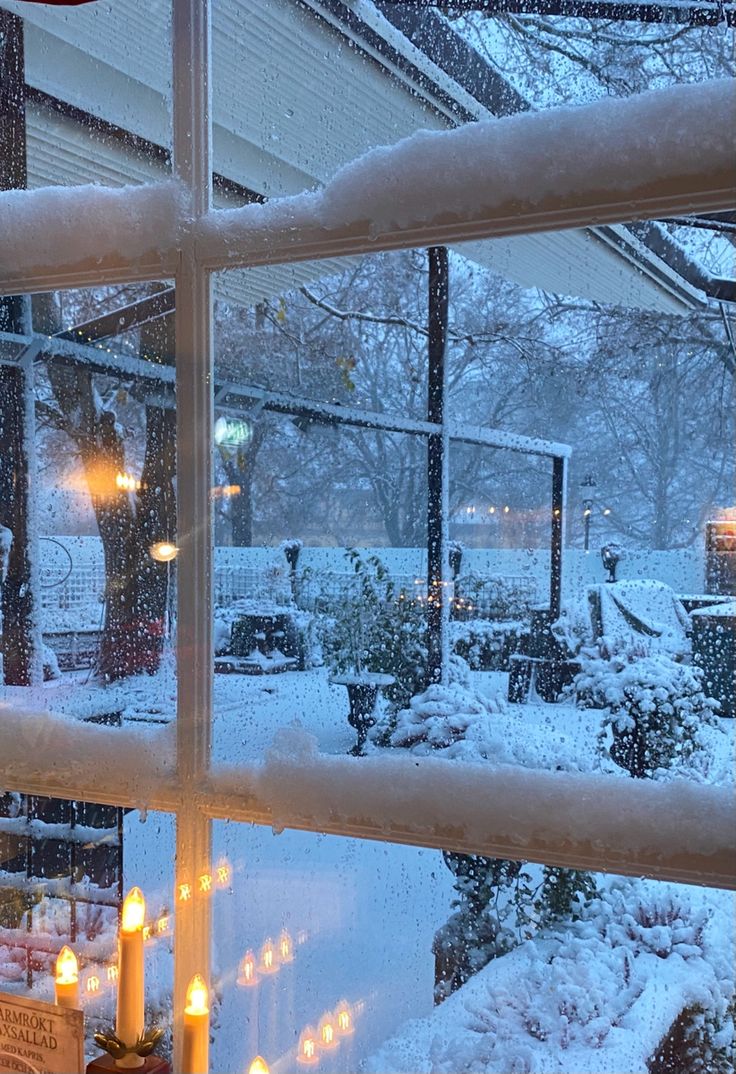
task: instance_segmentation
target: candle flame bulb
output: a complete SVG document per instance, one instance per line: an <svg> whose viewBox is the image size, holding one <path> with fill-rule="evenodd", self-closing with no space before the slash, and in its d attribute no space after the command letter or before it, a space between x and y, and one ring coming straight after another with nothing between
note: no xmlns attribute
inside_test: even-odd
<svg viewBox="0 0 736 1074"><path fill-rule="evenodd" d="M240 965L240 969L238 977L238 984L243 985L251 985L255 984L257 980L256 965L255 958L250 948L246 953Z"/></svg>
<svg viewBox="0 0 736 1074"><path fill-rule="evenodd" d="M204 980L200 974L195 974L191 980L188 987L186 997L186 1013L197 1015L208 1013L209 1009L208 1004L208 989Z"/></svg>
<svg viewBox="0 0 736 1074"><path fill-rule="evenodd" d="M264 944L261 950L260 959L261 968L264 972L269 973L275 971L278 967L275 957L273 942L269 938Z"/></svg>
<svg viewBox="0 0 736 1074"><path fill-rule="evenodd" d="M73 1009L79 1009L79 972L78 961L73 951L66 944L61 950L57 958L55 968L55 1002L57 1006Z"/></svg>
<svg viewBox="0 0 736 1074"><path fill-rule="evenodd" d="M177 556L178 552L177 546L170 542L166 541L161 541L153 544L149 549L149 553L154 560L164 563L172 561Z"/></svg>
<svg viewBox="0 0 736 1074"><path fill-rule="evenodd" d="M143 929L145 917L145 899L139 887L134 887L128 894L123 904L121 930L130 933Z"/></svg>
<svg viewBox="0 0 736 1074"><path fill-rule="evenodd" d="M335 1020L337 1033L342 1036L351 1034L353 1030L353 1024L352 1015L350 1007L346 1001L341 1001L336 1008Z"/></svg>
<svg viewBox="0 0 736 1074"><path fill-rule="evenodd" d="M78 983L78 961L73 951L67 945L63 945L56 962L56 979L58 983L65 984Z"/></svg>
<svg viewBox="0 0 736 1074"><path fill-rule="evenodd" d="M280 960L284 963L292 961L293 957L293 953L291 937L286 930L282 930L279 939L279 952Z"/></svg>
<svg viewBox="0 0 736 1074"><path fill-rule="evenodd" d="M256 1056L249 1068L248 1074L270 1074L270 1070L264 1059L260 1056Z"/></svg>
<svg viewBox="0 0 736 1074"><path fill-rule="evenodd" d="M336 1038L334 1018L330 1012L326 1012L320 1021L319 1026L319 1038L320 1044L323 1049L329 1049L335 1046L337 1042Z"/></svg>
<svg viewBox="0 0 736 1074"><path fill-rule="evenodd" d="M312 1027L308 1026L301 1034L299 1040L297 1060L302 1064L313 1065L317 1063L319 1059L317 1048L317 1037Z"/></svg>
<svg viewBox="0 0 736 1074"><path fill-rule="evenodd" d="M181 1074L207 1074L209 1067L208 1053L209 1049L209 995L206 983L201 974L195 974L191 979L187 989L183 1023L183 1038Z"/></svg>

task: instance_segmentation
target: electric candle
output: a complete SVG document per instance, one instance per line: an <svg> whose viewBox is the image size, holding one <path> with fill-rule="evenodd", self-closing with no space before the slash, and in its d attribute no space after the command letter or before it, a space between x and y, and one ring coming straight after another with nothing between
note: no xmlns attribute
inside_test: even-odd
<svg viewBox="0 0 736 1074"><path fill-rule="evenodd" d="M78 962L74 952L64 944L56 960L55 989L55 1002L57 1006L79 1009L79 985Z"/></svg>
<svg viewBox="0 0 736 1074"><path fill-rule="evenodd" d="M257 1055L250 1065L248 1074L270 1074L270 1069L263 1058Z"/></svg>
<svg viewBox="0 0 736 1074"><path fill-rule="evenodd" d="M182 1057L182 1074L207 1074L208 1068L209 1034L209 1022L208 989L201 975L195 974L188 985L183 1027L184 1031Z"/></svg>
<svg viewBox="0 0 736 1074"><path fill-rule="evenodd" d="M129 1047L135 1045L144 1032L144 949L143 930L145 915L145 902L142 892L137 886L128 893L123 905L121 926L119 934L119 963L116 1032L116 1036ZM115 1061L118 1067L133 1068L144 1065L144 1059L136 1054L129 1054Z"/></svg>

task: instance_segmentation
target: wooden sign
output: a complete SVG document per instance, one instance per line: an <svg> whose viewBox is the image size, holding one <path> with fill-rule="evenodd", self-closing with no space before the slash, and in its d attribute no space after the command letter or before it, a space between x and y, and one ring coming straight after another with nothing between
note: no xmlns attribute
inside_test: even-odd
<svg viewBox="0 0 736 1074"><path fill-rule="evenodd" d="M81 1074L84 1070L84 1018L82 1012L7 993L0 993L0 1073L13 1072L17 1074Z"/></svg>

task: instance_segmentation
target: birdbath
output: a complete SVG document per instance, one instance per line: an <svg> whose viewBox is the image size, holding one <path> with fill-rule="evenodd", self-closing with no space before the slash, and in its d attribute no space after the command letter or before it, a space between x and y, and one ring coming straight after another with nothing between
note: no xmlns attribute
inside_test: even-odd
<svg viewBox="0 0 736 1074"><path fill-rule="evenodd" d="M357 742L349 751L356 756L362 756L365 751L365 744L368 731L375 722L374 713L376 702L381 689L394 684L396 678L387 674L362 672L336 675L330 677L329 682L335 685L344 685L348 690L349 708L348 721L357 732Z"/></svg>

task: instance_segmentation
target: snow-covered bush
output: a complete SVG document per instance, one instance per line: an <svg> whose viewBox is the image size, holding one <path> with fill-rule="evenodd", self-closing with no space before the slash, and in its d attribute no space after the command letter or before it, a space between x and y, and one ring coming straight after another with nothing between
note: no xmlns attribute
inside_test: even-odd
<svg viewBox="0 0 736 1074"><path fill-rule="evenodd" d="M451 621L449 625L450 639L453 651L465 660L472 670L507 670L506 662L511 651L517 650L519 638L528 631L528 625L522 620L503 620L470 619L458 621Z"/></svg>
<svg viewBox="0 0 736 1074"><path fill-rule="evenodd" d="M698 668L678 662L665 653L648 654L644 643L615 652L603 640L596 648L581 650L581 668L573 685L581 706L607 709L599 742L601 751L606 752L609 733L613 739L609 754L615 763L637 778L661 778L667 774L685 770L696 773L707 764L705 728L717 725L716 711L720 705L704 693L702 671Z"/></svg>
<svg viewBox="0 0 736 1074"><path fill-rule="evenodd" d="M411 698L408 707L398 712L390 742L392 746L409 748L418 753L440 751L443 756L469 760L502 759L504 751L503 743L493 727L493 714L505 711L506 703L502 695L492 698L483 697L457 682L449 685L432 684L425 691Z"/></svg>
<svg viewBox="0 0 736 1074"><path fill-rule="evenodd" d="M424 607L397 587L379 557L372 555L365 558L355 549L348 549L346 555L353 568L356 585L344 595L325 632L322 643L325 660L334 673L380 673L394 676L395 682L383 691L394 707L402 707L425 686L427 671L426 618Z"/></svg>

